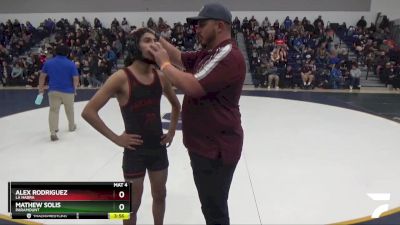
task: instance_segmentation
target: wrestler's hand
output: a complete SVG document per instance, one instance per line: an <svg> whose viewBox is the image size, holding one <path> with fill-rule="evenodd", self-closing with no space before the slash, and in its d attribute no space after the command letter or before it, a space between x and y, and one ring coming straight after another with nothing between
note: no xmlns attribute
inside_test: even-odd
<svg viewBox="0 0 400 225"><path fill-rule="evenodd" d="M136 150L135 146L139 146L139 145L143 144L143 140L142 140L140 135L132 134L128 134L125 132L124 132L116 139L115 143L121 147L123 147L132 150Z"/></svg>
<svg viewBox="0 0 400 225"><path fill-rule="evenodd" d="M162 135L161 138L161 145L166 145L166 147L169 147L171 144L173 140L175 133L176 132L169 132L167 133Z"/></svg>
<svg viewBox="0 0 400 225"><path fill-rule="evenodd" d="M170 62L170 59L167 52L161 45L159 42L155 42L154 44L150 45L149 52L154 58L154 59L158 66L162 66L164 63L169 62Z"/></svg>

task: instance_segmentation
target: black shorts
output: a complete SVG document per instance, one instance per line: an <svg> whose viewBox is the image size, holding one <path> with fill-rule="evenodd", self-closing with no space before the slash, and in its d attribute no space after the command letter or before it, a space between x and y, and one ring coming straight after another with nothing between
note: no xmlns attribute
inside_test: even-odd
<svg viewBox="0 0 400 225"><path fill-rule="evenodd" d="M146 175L146 169L150 171L157 171L162 170L168 168L169 164L167 152L166 148L160 148L158 149L148 149L128 150L124 149L123 162L122 167L125 180L126 179L132 179L142 177Z"/></svg>

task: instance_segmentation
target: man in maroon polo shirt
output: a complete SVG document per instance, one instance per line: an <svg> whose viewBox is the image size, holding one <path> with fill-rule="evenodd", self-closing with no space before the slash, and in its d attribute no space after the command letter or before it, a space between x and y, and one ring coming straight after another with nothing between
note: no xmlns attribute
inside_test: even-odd
<svg viewBox="0 0 400 225"><path fill-rule="evenodd" d="M219 3L211 3L203 6L197 17L187 19L189 23L197 23L197 35L203 49L195 52L181 52L161 37L159 43L154 44L150 51L163 72L170 81L185 94L182 113L183 127L183 141L189 152L194 179L202 206L202 210L207 224L230 224L227 202L230 186L235 168L240 158L243 144L243 133L240 116L239 101L245 76L245 61L234 40L231 39L231 12ZM185 69L184 73L172 65Z"/></svg>

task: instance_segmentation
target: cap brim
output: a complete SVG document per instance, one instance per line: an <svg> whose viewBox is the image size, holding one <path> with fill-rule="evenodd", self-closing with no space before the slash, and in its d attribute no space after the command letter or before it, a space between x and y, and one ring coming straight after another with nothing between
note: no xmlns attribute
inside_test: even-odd
<svg viewBox="0 0 400 225"><path fill-rule="evenodd" d="M197 17L190 17L186 18L187 23L191 24L196 22L200 20L205 20L210 18L199 16L195 16Z"/></svg>

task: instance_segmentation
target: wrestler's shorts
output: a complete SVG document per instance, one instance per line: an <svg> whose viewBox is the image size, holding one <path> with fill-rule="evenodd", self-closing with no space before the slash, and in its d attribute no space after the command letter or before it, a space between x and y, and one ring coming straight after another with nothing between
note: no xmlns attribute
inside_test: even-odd
<svg viewBox="0 0 400 225"><path fill-rule="evenodd" d="M168 157L166 148L161 148L157 149L143 149L133 150L125 149L124 151L122 167L125 180L143 177L146 173L146 169L150 171L157 171L166 169L169 165Z"/></svg>

